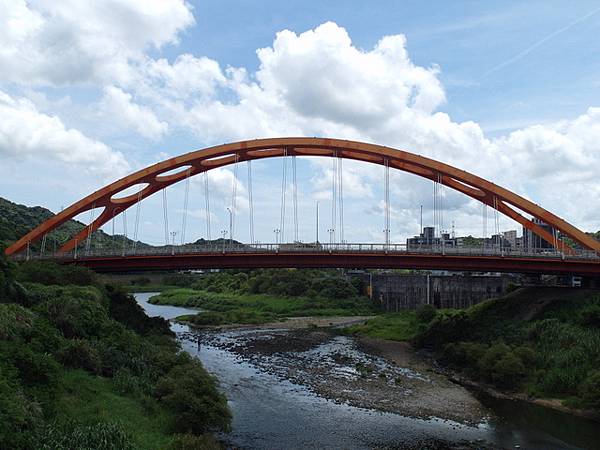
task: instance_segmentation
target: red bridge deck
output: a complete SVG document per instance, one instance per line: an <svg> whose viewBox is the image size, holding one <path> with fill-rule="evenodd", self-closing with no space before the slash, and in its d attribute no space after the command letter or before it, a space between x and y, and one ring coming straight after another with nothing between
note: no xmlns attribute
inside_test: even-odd
<svg viewBox="0 0 600 450"><path fill-rule="evenodd" d="M467 271L562 274L572 274L600 276L600 259L564 259L559 256L528 257L471 255L449 255L402 252L395 253L375 252L283 252L243 252L204 252L151 255L103 256L82 256L77 259L62 259L63 263L83 265L97 271L108 272L147 270L221 269L228 268L374 268Z"/></svg>

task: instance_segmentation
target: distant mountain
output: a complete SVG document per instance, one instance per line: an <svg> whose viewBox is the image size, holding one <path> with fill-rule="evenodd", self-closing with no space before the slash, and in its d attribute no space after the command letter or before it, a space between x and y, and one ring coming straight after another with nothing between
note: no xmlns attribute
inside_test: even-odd
<svg viewBox="0 0 600 450"><path fill-rule="evenodd" d="M17 240L46 220L55 215L52 211L40 206L30 207L12 202L0 196L0 245L9 245ZM54 249L58 250L62 244L75 235L86 226L83 223L75 220L70 220L47 235L44 253L51 253ZM91 235L90 249L114 249L118 251L124 244L127 249L133 248L134 241L121 235L112 236L99 229ZM222 239L206 240L202 238L194 242L185 244L185 246L204 245L221 245L229 243L229 239ZM158 249L171 246L153 246L137 240L136 249L142 249L152 247ZM40 252L42 243L39 241L31 244L31 250L35 253ZM84 241L77 246L81 249L85 249L86 242ZM233 244L242 244L234 240Z"/></svg>
<svg viewBox="0 0 600 450"><path fill-rule="evenodd" d="M40 206L30 207L12 202L0 196L0 244L9 245L14 242L46 220L54 216L53 212ZM70 220L47 235L46 241L45 252L52 252L85 227L83 223L74 220ZM93 233L90 242L90 249L107 249L113 247L120 248L124 244L130 249L135 242L127 237L124 242L122 235L112 236L100 230ZM41 240L31 244L32 251L39 252L41 248ZM138 240L137 249L150 246ZM85 240L77 247L85 248Z"/></svg>

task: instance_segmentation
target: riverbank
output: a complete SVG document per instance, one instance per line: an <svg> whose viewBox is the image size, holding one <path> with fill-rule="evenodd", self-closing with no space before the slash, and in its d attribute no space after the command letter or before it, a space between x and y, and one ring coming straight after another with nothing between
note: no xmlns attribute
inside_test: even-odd
<svg viewBox="0 0 600 450"><path fill-rule="evenodd" d="M150 303L157 305L169 305L198 308L207 311L200 315L190 316L186 319L196 325L217 325L260 324L276 322L293 317L318 317L341 316L365 316L377 312L367 297L354 297L342 300L330 298L287 297L263 294L217 293L199 289L182 288L163 291L149 299Z"/></svg>
<svg viewBox="0 0 600 450"><path fill-rule="evenodd" d="M218 377L221 388L227 395L233 414L232 431L221 436L228 446L243 448L315 448L437 450L461 449L466 450L508 449L517 446L530 449L592 449L598 433L585 422L543 409L535 410L526 404L495 405L484 402L465 388L445 379L450 388L462 390L481 413L459 417L455 415L437 416L439 409L432 411L428 404L420 410L418 397L411 414L404 413L404 405L410 408L411 399L405 402L402 395L385 396L390 387L400 393L403 387L411 390L410 374L433 379L444 376L429 365L429 357L412 349L405 343L376 340L355 335L341 334L339 328L329 326L327 317L321 317L321 327L302 328L310 324L310 319L305 318L269 324L269 328L263 329L262 325L242 325L213 328L191 328L177 321L172 324L185 350L199 358L211 373ZM141 294L142 304L153 313L173 318L194 312L181 307L154 305L146 303L150 294ZM446 410L465 409L464 405L447 401ZM357 317L335 317L339 326ZM403 375L396 387L394 370ZM437 403L435 388L431 392L432 402Z"/></svg>
<svg viewBox="0 0 600 450"><path fill-rule="evenodd" d="M415 358L415 351L410 343L386 340L362 335L359 340L366 350L382 356L398 365L409 364L415 365L422 370L432 371L445 377L451 382L464 387L472 391L477 391L494 398L519 402L524 402L590 420L600 422L600 414L593 410L581 409L565 406L562 399L542 398L535 398L528 395L524 392L508 392L500 390L493 386L467 377L457 371L439 365L431 353L418 353L419 357ZM360 323L353 326L360 326Z"/></svg>
<svg viewBox="0 0 600 450"><path fill-rule="evenodd" d="M355 323L358 318L322 318L322 327L304 328L311 323L310 317L254 327L246 326L231 326L214 329L204 329L201 333L201 345L209 345L224 349L261 368L295 383L308 386L317 394L328 399L358 407L394 413L427 420L434 418L466 424L475 424L485 420L485 413L478 403L467 390L449 381L442 375L435 373L407 344L364 339L356 340L350 337L341 335L332 327ZM385 348L389 350L392 344L395 350L381 357L374 354Z"/></svg>
<svg viewBox="0 0 600 450"><path fill-rule="evenodd" d="M220 448L212 433L228 428L231 418L225 396L218 391L216 381L198 361L182 351L166 319L148 317L133 297L111 286L105 286L98 282L93 273L83 268L34 261L15 266L0 257L0 448L29 449L52 448L93 448L101 450L160 449L176 449L185 444L203 448Z"/></svg>
<svg viewBox="0 0 600 450"><path fill-rule="evenodd" d="M440 369L455 381L498 398L524 401L582 417L598 420L600 409L600 292L591 290L541 287L518 290L502 298L487 301L466 310L432 310L427 320L418 320L425 310L409 311L380 315L364 323L348 327L345 331L349 334L412 342L417 348L428 348L434 355Z"/></svg>

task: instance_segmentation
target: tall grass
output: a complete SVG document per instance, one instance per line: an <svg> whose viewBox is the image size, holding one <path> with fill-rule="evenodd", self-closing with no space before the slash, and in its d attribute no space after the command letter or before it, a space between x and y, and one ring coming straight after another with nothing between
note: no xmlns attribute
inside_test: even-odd
<svg viewBox="0 0 600 450"><path fill-rule="evenodd" d="M218 293L185 288L164 291L158 295L151 298L149 303L194 307L227 314L231 317L228 321L235 321L232 315L245 316L251 316L251 320L257 320L257 314L262 315L267 319L302 316L370 315L376 312L368 298L358 297L343 299L335 299L275 296L263 294Z"/></svg>

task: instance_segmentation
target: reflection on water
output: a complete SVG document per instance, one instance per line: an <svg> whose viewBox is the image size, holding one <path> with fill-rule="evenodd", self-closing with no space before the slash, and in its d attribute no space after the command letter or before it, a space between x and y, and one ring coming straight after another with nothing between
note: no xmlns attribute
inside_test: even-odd
<svg viewBox="0 0 600 450"><path fill-rule="evenodd" d="M315 395L305 387L286 380L242 360L231 352L209 345L199 345L186 325L172 324L171 328L177 333L185 350L200 359L206 368L218 378L222 389L227 395L233 414L232 431L224 437L231 445L244 448L271 449L296 448L358 449L369 448L401 448L402 444L418 442L426 438L434 437L452 442L485 442L496 448L549 449L600 449L600 431L595 423L524 403L504 402L483 398L482 403L493 411L490 421L473 427L442 420L423 420L338 404ZM155 293L134 294L149 316L161 316L168 319L195 312L192 308L152 305L146 302Z"/></svg>

